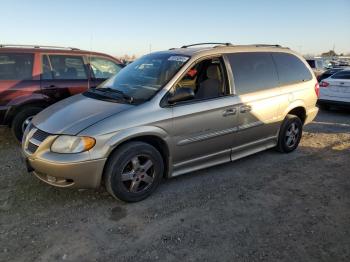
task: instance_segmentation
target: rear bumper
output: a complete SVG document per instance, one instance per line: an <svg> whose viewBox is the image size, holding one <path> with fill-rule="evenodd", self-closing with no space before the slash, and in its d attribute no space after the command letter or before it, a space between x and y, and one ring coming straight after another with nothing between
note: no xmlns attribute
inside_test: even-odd
<svg viewBox="0 0 350 262"><path fill-rule="evenodd" d="M313 121L317 115L318 111L319 111L318 107L314 107L310 109L306 112L306 118L304 124L307 124Z"/></svg>
<svg viewBox="0 0 350 262"><path fill-rule="evenodd" d="M106 159L91 160L87 161L79 162L66 162L62 163L52 162L41 159L35 159L27 158L27 165L28 171L32 171L35 176L44 182L53 186L60 187L88 188L96 188L100 186L102 175L103 170Z"/></svg>
<svg viewBox="0 0 350 262"><path fill-rule="evenodd" d="M317 104L322 105L330 105L346 107L350 107L350 102L343 101L331 100L323 99L319 99L317 102Z"/></svg>

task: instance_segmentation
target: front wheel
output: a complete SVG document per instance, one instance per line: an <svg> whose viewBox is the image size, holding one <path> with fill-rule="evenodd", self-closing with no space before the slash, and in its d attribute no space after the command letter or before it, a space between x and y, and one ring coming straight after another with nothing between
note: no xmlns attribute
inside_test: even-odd
<svg viewBox="0 0 350 262"><path fill-rule="evenodd" d="M17 113L14 118L11 126L12 132L17 140L21 142L23 134L26 128L30 123L33 117L37 114L42 110L42 109L43 108L30 106L31 107L26 107Z"/></svg>
<svg viewBox="0 0 350 262"><path fill-rule="evenodd" d="M159 151L149 144L141 142L130 142L122 146L113 153L108 161L105 171L105 183L107 191L116 198L128 202L135 202L143 200L151 194L158 186L162 178L164 170L164 166L162 157L159 152Z"/></svg>
<svg viewBox="0 0 350 262"><path fill-rule="evenodd" d="M289 153L295 150L298 146L302 136L302 129L303 125L302 122L299 117L298 117L294 115L287 115L281 126L278 139L277 150L284 153Z"/></svg>

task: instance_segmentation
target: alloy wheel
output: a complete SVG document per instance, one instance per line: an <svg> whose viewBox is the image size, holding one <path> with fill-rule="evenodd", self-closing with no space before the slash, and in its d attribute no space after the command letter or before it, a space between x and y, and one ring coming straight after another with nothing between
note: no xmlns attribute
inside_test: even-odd
<svg viewBox="0 0 350 262"><path fill-rule="evenodd" d="M288 147L293 147L298 141L300 133L300 131L296 124L297 123L290 123L292 124L288 127L285 138L285 142Z"/></svg>
<svg viewBox="0 0 350 262"><path fill-rule="evenodd" d="M147 190L152 184L154 180L155 176L154 164L148 156L144 155L137 155L128 162L123 169L121 176L122 181L127 190L132 193L138 193Z"/></svg>

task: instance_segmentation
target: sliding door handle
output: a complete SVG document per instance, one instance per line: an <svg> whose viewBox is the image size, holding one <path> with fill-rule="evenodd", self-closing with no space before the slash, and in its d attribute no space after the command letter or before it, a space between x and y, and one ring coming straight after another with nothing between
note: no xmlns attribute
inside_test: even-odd
<svg viewBox="0 0 350 262"><path fill-rule="evenodd" d="M248 105L243 105L245 106L241 106L240 109L240 113L244 113L249 112L252 110L252 107Z"/></svg>
<svg viewBox="0 0 350 262"><path fill-rule="evenodd" d="M235 108L231 108L224 110L223 115L224 116L235 115L237 111L237 109Z"/></svg>

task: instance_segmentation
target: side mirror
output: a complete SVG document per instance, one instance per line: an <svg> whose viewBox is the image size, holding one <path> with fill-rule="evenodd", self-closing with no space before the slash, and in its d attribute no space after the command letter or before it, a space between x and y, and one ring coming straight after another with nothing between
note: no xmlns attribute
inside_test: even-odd
<svg viewBox="0 0 350 262"><path fill-rule="evenodd" d="M195 96L193 89L188 87L180 87L182 88L177 88L174 94L173 94L168 98L168 102L169 104L173 104L178 102L190 100L194 98Z"/></svg>

